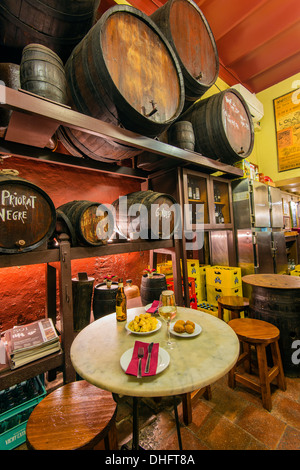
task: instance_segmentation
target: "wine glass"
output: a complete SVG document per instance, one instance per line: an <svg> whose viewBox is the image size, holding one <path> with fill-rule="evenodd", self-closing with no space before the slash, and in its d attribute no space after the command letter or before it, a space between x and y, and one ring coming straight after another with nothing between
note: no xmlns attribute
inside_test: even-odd
<svg viewBox="0 0 300 470"><path fill-rule="evenodd" d="M175 298L174 292L170 290L165 290L161 292L158 309L159 316L167 323L167 347L172 349L175 343L171 341L170 332L170 322L176 317L177 311L176 303Z"/></svg>

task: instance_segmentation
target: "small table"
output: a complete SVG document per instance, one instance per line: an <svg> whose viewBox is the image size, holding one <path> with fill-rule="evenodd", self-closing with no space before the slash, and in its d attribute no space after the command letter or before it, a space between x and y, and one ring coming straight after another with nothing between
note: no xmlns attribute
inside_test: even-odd
<svg viewBox="0 0 300 470"><path fill-rule="evenodd" d="M75 369L79 375L92 384L113 393L135 397L152 397L173 396L190 392L213 383L230 371L238 359L239 351L239 341L233 330L225 323L212 315L196 310L182 307L178 307L176 319L190 320L201 326L202 330L199 335L187 338L174 336L175 345L174 349L169 349L163 344L166 338L166 325L163 321L161 329L156 332L143 336L127 332L125 328L125 322L117 322L114 314L107 315L92 323L81 331L75 339L71 347L71 360ZM155 376L138 379L125 373L120 366L120 359L124 352L133 347L136 340L148 342L157 342L169 353L170 362L167 368ZM127 321L132 320L135 316L145 312L144 306L127 310ZM136 434L134 440L134 447L138 446Z"/></svg>

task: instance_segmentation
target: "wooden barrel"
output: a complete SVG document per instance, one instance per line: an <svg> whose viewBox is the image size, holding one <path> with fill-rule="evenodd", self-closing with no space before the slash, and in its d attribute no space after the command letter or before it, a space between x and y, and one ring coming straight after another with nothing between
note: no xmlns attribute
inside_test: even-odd
<svg viewBox="0 0 300 470"><path fill-rule="evenodd" d="M111 287L107 289L106 283L101 283L96 285L94 289L93 306L93 312L95 320L107 315L116 311L116 296L118 288L118 283L112 283Z"/></svg>
<svg viewBox="0 0 300 470"><path fill-rule="evenodd" d="M167 290L167 285L166 278L164 274L153 274L153 277L149 277L146 275L142 276L140 289L141 301L143 306L147 305L151 303L155 300L159 300L161 292L164 290Z"/></svg>
<svg viewBox="0 0 300 470"><path fill-rule="evenodd" d="M174 52L159 29L151 19L137 9L127 5L118 5L107 10L79 44L74 49L65 66L71 105L77 111L117 126L121 126L134 132L151 137L155 137L160 134L177 119L182 111L184 102L184 87L181 69ZM73 144L77 145L75 139L88 149L91 141L92 152L96 154L97 146L94 142L94 138L73 129L68 132L69 139L75 138ZM101 142L102 138L98 137L96 142ZM99 157L104 157L101 151ZM108 153L107 158L113 158Z"/></svg>
<svg viewBox="0 0 300 470"><path fill-rule="evenodd" d="M6 85L4 86L18 90L20 87L20 66L16 64L12 63L0 63L0 83ZM2 132L2 128L6 129L8 125L12 111L7 109L1 108L0 111L0 128ZM5 135L1 135L2 138Z"/></svg>
<svg viewBox="0 0 300 470"><path fill-rule="evenodd" d="M177 147L194 151L195 145L195 138L192 124L188 121L180 121L173 124L168 131L168 143Z"/></svg>
<svg viewBox="0 0 300 470"><path fill-rule="evenodd" d="M279 344L285 375L291 377L300 377L299 353L300 341L300 279L288 275L270 274L263 274L259 275L251 275L243 277L243 281L248 283L252 286L252 290L249 305L249 315L254 318L269 322L277 327L280 331Z"/></svg>
<svg viewBox="0 0 300 470"><path fill-rule="evenodd" d="M15 176L7 175L0 175L0 253L14 253L31 251L49 240L54 231L56 220L56 216L54 204L50 198L41 188L26 180Z"/></svg>
<svg viewBox="0 0 300 470"><path fill-rule="evenodd" d="M195 151L207 157L221 161L225 163L232 164L241 160L249 156L253 148L254 142L254 130L252 118L247 104L242 96L234 89L228 89L206 99L200 100L195 103L179 117L181 121L188 121L192 123L195 136Z"/></svg>
<svg viewBox="0 0 300 470"><path fill-rule="evenodd" d="M138 241L142 239L170 239L173 235L178 225L180 214L179 208L174 198L170 195L149 190L150 191L140 191L127 194L114 201L112 205L115 209L115 223L117 232L124 238L128 238L134 241Z"/></svg>
<svg viewBox="0 0 300 470"><path fill-rule="evenodd" d="M60 233L64 232L69 235L73 246L81 245L98 246L105 244L113 232L114 226L114 220L112 212L104 205L98 202L94 202L82 200L75 200L62 205L58 207L56 212L57 214L56 233Z"/></svg>
<svg viewBox="0 0 300 470"><path fill-rule="evenodd" d="M77 277L72 278L72 287L73 309L73 323L74 331L78 332L87 326L90 322L93 289L94 277L88 277L86 273L78 273Z"/></svg>
<svg viewBox="0 0 300 470"><path fill-rule="evenodd" d="M186 100L189 104L198 99L214 84L218 77L219 69L219 59L216 44L210 27L204 15L199 8L196 3L191 0L169 0L166 4L159 8L151 15L151 19L156 23L169 41L178 58L183 73L185 88L185 96Z"/></svg>
<svg viewBox="0 0 300 470"><path fill-rule="evenodd" d="M76 46L94 24L96 13L100 0L2 0L0 7L0 40L2 45L12 48L21 54L23 48L30 43L37 43L42 44L48 47L58 54L65 63L74 47Z"/></svg>
<svg viewBox="0 0 300 470"><path fill-rule="evenodd" d="M23 48L21 63L20 64L20 78L21 88L25 90L53 101L58 102L63 104L67 104L67 85L63 63L57 54L47 47L39 44L30 44Z"/></svg>

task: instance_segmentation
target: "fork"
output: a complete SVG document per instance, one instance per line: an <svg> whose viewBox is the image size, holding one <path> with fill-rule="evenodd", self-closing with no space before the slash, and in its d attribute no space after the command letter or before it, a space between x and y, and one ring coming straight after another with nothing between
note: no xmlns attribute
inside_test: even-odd
<svg viewBox="0 0 300 470"><path fill-rule="evenodd" d="M140 347L138 349L138 356L139 360L138 365L138 371L137 378L141 378L142 377L141 364L142 359L144 355L144 348Z"/></svg>

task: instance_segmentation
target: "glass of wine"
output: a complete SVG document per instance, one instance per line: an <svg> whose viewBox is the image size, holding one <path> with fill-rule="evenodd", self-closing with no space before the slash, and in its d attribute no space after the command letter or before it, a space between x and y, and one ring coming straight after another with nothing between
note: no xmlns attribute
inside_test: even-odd
<svg viewBox="0 0 300 470"><path fill-rule="evenodd" d="M170 330L170 322L176 317L177 311L176 303L175 298L174 292L170 290L166 290L161 292L158 309L159 316L167 323L167 347L172 349L175 343L171 341Z"/></svg>

